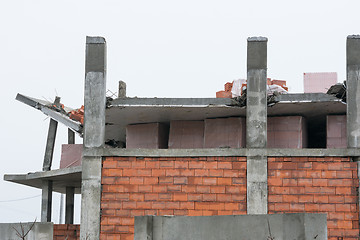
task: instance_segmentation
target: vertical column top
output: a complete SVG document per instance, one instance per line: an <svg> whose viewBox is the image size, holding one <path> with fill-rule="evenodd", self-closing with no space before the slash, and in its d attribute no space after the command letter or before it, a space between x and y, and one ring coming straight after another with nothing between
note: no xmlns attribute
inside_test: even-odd
<svg viewBox="0 0 360 240"><path fill-rule="evenodd" d="M247 41L250 42L267 42L268 40L268 38L259 36L260 37L248 37Z"/></svg>
<svg viewBox="0 0 360 240"><path fill-rule="evenodd" d="M86 44L105 44L106 42L105 38L103 37L97 36L91 37L93 36L87 36L86 39Z"/></svg>
<svg viewBox="0 0 360 240"><path fill-rule="evenodd" d="M250 37L246 40L248 41L247 52L247 69L267 69L267 43L268 39L265 37Z"/></svg>
<svg viewBox="0 0 360 240"><path fill-rule="evenodd" d="M360 65L360 35L349 35L347 38L347 47L346 51L347 57L347 65Z"/></svg>
<svg viewBox="0 0 360 240"><path fill-rule="evenodd" d="M105 73L106 71L106 42L104 38L102 37L91 37L87 36L86 39L86 58L85 69L86 73L91 72L101 72Z"/></svg>

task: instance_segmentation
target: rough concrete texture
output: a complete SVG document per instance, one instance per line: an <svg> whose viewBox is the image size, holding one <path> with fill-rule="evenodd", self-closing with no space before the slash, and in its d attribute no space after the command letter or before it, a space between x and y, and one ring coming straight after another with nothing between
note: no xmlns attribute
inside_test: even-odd
<svg viewBox="0 0 360 240"><path fill-rule="evenodd" d="M49 180L43 180L42 183L42 192L41 211L41 222L51 222L52 204L53 183L53 181Z"/></svg>
<svg viewBox="0 0 360 240"><path fill-rule="evenodd" d="M305 118L301 116L286 116L282 117L268 117L267 128L267 148L307 148L307 131L306 127Z"/></svg>
<svg viewBox="0 0 360 240"><path fill-rule="evenodd" d="M84 131L83 146L88 148L97 147L103 147L105 139L105 117L106 95L106 46L105 39L100 37L87 37L86 52L85 79L84 106ZM82 185L81 189L82 193L81 212L81 239L99 239L100 231L100 219L101 173L102 157L89 157L83 154L82 165Z"/></svg>
<svg viewBox="0 0 360 240"><path fill-rule="evenodd" d="M225 239L229 240L248 239L303 240L317 239L316 240L327 240L327 225L326 214L296 213L291 214L255 215L208 216L151 216L135 217L135 240L146 240L150 239L157 240L185 240L189 239L208 240L212 240Z"/></svg>
<svg viewBox="0 0 360 240"><path fill-rule="evenodd" d="M204 142L204 148L240 148L245 147L245 143L246 137L245 133L246 131L245 125L246 123L245 118L218 118L216 119L205 119Z"/></svg>
<svg viewBox="0 0 360 240"><path fill-rule="evenodd" d="M84 108L84 145L87 147L100 147L104 145L105 131L105 112L106 98L105 94L106 90L105 77L105 72L87 72L85 81Z"/></svg>
<svg viewBox="0 0 360 240"><path fill-rule="evenodd" d="M162 149L166 149L168 146L169 129L168 125L160 123L149 123L147 124L142 124L128 125L126 128L126 148L130 149L139 148Z"/></svg>
<svg viewBox="0 0 360 240"><path fill-rule="evenodd" d="M347 146L346 125L346 115L328 115L327 118L327 125L326 123L327 131L326 138L327 148L346 148Z"/></svg>
<svg viewBox="0 0 360 240"><path fill-rule="evenodd" d="M268 204L267 197L268 193L267 184L267 156L248 156L247 159L247 214L266 214L268 209L267 208Z"/></svg>
<svg viewBox="0 0 360 240"><path fill-rule="evenodd" d="M20 234L22 233L21 229L21 225L22 225L25 232L27 232L31 227L31 229L26 238L26 240L52 240L53 238L53 223L49 222L50 223L42 223L36 222L32 228L33 222L29 222L29 223L16 223L0 223L0 233L1 239L7 240L11 240L20 239L16 234L15 228Z"/></svg>
<svg viewBox="0 0 360 240"><path fill-rule="evenodd" d="M349 148L360 148L360 36L353 35L348 37L347 42L347 48L346 52L347 56L347 136L348 144L347 144Z"/></svg>
<svg viewBox="0 0 360 240"><path fill-rule="evenodd" d="M168 147L170 149L177 149L186 148L190 149L195 148L203 148L204 142L204 121L171 121L170 124L169 138Z"/></svg>
<svg viewBox="0 0 360 240"><path fill-rule="evenodd" d="M248 38L247 55L247 101L246 124L247 128L246 133L246 142L248 147L259 148L266 147L267 111L267 97L266 93L267 83L267 38Z"/></svg>

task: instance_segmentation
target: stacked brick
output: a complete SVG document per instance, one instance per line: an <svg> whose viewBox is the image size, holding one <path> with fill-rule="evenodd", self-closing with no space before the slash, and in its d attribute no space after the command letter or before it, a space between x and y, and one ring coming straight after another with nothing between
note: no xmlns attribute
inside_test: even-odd
<svg viewBox="0 0 360 240"><path fill-rule="evenodd" d="M269 214L278 213L305 212L312 212L327 213L328 239L333 240L352 240L359 239L359 223L357 199L358 178L357 175L357 162L351 162L349 158L334 158L330 157L322 158L309 158L305 157L299 158L279 158L269 158L268 169L268 188Z"/></svg>
<svg viewBox="0 0 360 240"><path fill-rule="evenodd" d="M80 238L80 225L66 224L54 224L53 227L53 239L56 240L79 240Z"/></svg>
<svg viewBox="0 0 360 240"><path fill-rule="evenodd" d="M101 208L102 213L101 224L101 239L134 239L134 216L151 215L178 215L197 216L220 215L233 215L246 214L246 157L191 157L169 158L106 157L103 162Z"/></svg>

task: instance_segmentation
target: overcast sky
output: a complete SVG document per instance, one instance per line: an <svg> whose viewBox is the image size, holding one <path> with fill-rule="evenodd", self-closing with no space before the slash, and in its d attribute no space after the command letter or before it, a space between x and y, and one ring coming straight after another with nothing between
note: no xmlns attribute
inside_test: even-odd
<svg viewBox="0 0 360 240"><path fill-rule="evenodd" d="M83 102L85 47L86 36L102 36L106 38L108 54L107 88L116 92L118 80L127 82L127 92L129 97L215 97L216 91L222 90L224 83L240 78L246 78L246 54L247 36L268 36L268 77L285 80L291 92L303 92L303 72L338 72L338 81L345 80L345 47L347 35L360 33L359 9L360 1L356 0L333 1L313 0L292 1L266 0L257 1L225 0L189 0L173 1L169 0L105 1L74 0L70 1L4 0L0 2L0 24L1 116L0 120L1 162L0 175L7 173L27 173L41 170L49 121L42 113L14 100L17 93L52 101L56 95L60 96L63 104L77 109ZM36 218L40 220L41 191L36 189L0 180L0 222L32 221ZM59 166L60 144L66 142L66 127L59 126L54 163L55 168ZM54 193L53 221L58 223L59 195ZM31 197L26 200L17 200Z"/></svg>

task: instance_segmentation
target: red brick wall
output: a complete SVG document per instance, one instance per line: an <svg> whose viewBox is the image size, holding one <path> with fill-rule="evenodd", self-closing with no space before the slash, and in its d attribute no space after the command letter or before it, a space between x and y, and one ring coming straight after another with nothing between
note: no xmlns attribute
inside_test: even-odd
<svg viewBox="0 0 360 240"><path fill-rule="evenodd" d="M269 193L268 198L269 203L268 208L270 214L275 213L304 212L312 212L327 213L328 235L328 239L333 240L359 239L359 220L358 216L359 210L357 203L357 190L358 186L357 167L357 162L351 162L349 158L333 158L329 157L323 158L309 158L305 157L301 158L278 158L269 158L268 169L268 189Z"/></svg>
<svg viewBox="0 0 360 240"><path fill-rule="evenodd" d="M53 234L54 240L79 240L80 238L80 225L66 224L54 224L53 227Z"/></svg>
<svg viewBox="0 0 360 240"><path fill-rule="evenodd" d="M102 192L101 207L102 211L101 224L101 239L134 239L134 216L151 215L186 215L193 216L216 215L233 215L246 214L246 157L217 157L147 158L125 157L108 157L103 160L102 179Z"/></svg>

